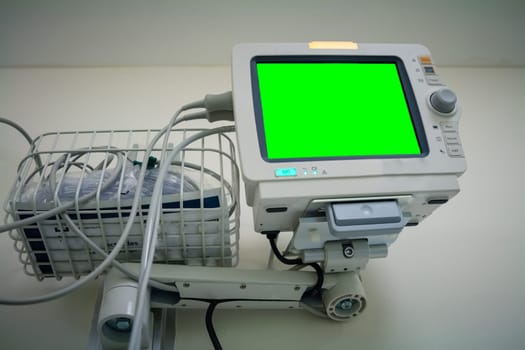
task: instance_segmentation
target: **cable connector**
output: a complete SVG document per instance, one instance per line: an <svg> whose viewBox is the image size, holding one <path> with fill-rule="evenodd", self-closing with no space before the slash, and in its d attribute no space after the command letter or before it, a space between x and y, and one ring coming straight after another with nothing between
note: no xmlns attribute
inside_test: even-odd
<svg viewBox="0 0 525 350"><path fill-rule="evenodd" d="M280 232L281 231L276 230L274 231L262 231L261 234L266 235L267 239L272 240L277 238Z"/></svg>
<svg viewBox="0 0 525 350"><path fill-rule="evenodd" d="M206 117L208 121L213 122L221 120L228 121L234 121L233 108L233 102L232 93L233 92L229 91L221 94L207 94L204 99L204 106L206 110Z"/></svg>
<svg viewBox="0 0 525 350"><path fill-rule="evenodd" d="M147 169L152 169L157 165L158 161L159 160L155 157L151 156L148 157L147 165ZM135 166L141 166L143 163L139 161L135 160L131 163Z"/></svg>

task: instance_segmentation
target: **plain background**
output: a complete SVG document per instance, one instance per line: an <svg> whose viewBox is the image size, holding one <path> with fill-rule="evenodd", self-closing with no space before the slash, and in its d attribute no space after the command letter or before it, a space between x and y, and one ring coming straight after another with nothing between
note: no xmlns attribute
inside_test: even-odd
<svg viewBox="0 0 525 350"><path fill-rule="evenodd" d="M0 114L21 124L34 136L46 131L157 127L163 126L178 106L206 95L231 89L229 57L233 44L243 41L305 41L322 39L370 42L419 42L430 48L442 79L456 92L463 109L460 131L469 169L460 179L461 193L416 228L406 228L391 248L388 258L371 261L363 275L369 303L364 314L352 322L339 324L299 311L218 311L215 317L217 331L225 349L265 349L269 348L320 349L522 349L525 343L525 202L525 137L525 49L522 36L525 31L525 7L521 1L285 1L59 1L0 1ZM67 297L45 304L17 307L0 306L0 349L81 349L86 347L98 280ZM0 295L13 298L45 293L71 281L38 281L24 275L8 236L0 235ZM14 178L17 163L27 150L25 141L8 127L0 126L0 197L5 199ZM266 239L253 232L250 207L242 207L241 268L264 268L268 251ZM211 349L204 325L204 311L178 312L176 349Z"/></svg>

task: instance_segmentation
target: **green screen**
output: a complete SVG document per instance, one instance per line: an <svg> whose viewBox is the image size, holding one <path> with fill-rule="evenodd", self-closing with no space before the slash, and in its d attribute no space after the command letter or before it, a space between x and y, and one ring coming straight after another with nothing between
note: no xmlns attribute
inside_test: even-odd
<svg viewBox="0 0 525 350"><path fill-rule="evenodd" d="M316 159L346 157L386 157L396 155L420 155L421 151L395 63L365 62L336 63L320 62L258 62L256 66L259 91L262 124L266 156L268 160L307 159Z"/></svg>

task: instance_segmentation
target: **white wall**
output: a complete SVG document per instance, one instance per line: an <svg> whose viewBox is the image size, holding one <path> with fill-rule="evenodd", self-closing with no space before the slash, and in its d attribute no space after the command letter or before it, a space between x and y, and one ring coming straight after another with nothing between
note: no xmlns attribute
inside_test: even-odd
<svg viewBox="0 0 525 350"><path fill-rule="evenodd" d="M525 2L521 0L325 0L155 0L150 1L134 0L1 0L0 6L0 66L39 65L77 66L92 65L174 65L229 64L230 50L235 43L259 41L277 42L321 40L351 40L361 42L405 42L425 44L433 50L436 62L441 65L489 65L494 66L525 65L525 49L522 36L525 31Z"/></svg>

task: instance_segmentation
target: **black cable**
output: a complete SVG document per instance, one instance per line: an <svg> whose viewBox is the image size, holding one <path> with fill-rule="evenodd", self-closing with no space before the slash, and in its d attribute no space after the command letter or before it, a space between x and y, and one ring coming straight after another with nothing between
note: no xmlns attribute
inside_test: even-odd
<svg viewBox="0 0 525 350"><path fill-rule="evenodd" d="M209 303L206 313L205 320L207 332L215 350L223 350L219 340L214 328L213 323L213 314L218 304L227 302L244 301L252 301L259 302L264 301L273 302L277 301L286 302L294 302L297 300L288 300L274 299L270 300L258 299L245 299L241 298L235 299L216 299L188 298L182 298L178 301L191 300L196 301L205 302Z"/></svg>
<svg viewBox="0 0 525 350"><path fill-rule="evenodd" d="M276 241L276 235L267 235L267 237L270 243L271 248L274 254L280 262L281 262L288 265L298 265L303 263L301 259L300 258L292 259L287 258L282 255L277 246Z"/></svg>
<svg viewBox="0 0 525 350"><path fill-rule="evenodd" d="M215 350L222 350L222 347L219 340L214 328L213 323L213 313L217 305L223 301L217 300L212 300L214 301L209 301L209 305L207 309L205 318L206 328L211 342Z"/></svg>
<svg viewBox="0 0 525 350"><path fill-rule="evenodd" d="M309 290L305 293L305 296L313 296L317 294L320 295L322 290L322 286L324 282L324 274L322 269L318 263L309 263L311 264L307 264L312 267L316 271L317 277L317 281L315 285Z"/></svg>
<svg viewBox="0 0 525 350"><path fill-rule="evenodd" d="M290 259L283 256L279 250L276 243L277 233L271 233L266 235L270 243L272 251L279 261L285 264L290 265L300 265L304 263L301 258ZM316 272L317 278L316 284L312 288L305 292L305 296L312 296L318 294L320 295L324 281L324 275L322 269L318 263L310 263L306 265L310 265Z"/></svg>
<svg viewBox="0 0 525 350"><path fill-rule="evenodd" d="M228 302L244 300L251 300L249 299L233 299L211 300L204 299L186 298L188 300L195 300L208 302L209 305L206 311L205 320L206 328L211 342L215 350L223 350L213 325L213 314L218 304L225 302ZM299 265L303 263L301 258L290 259L283 256L279 250L276 243L277 234L268 234L267 237L270 243L271 248L278 260L287 265ZM322 269L318 263L310 263L306 265L310 265L315 271L317 276L316 284L312 288L305 292L304 296L308 297L313 296L320 295L324 281L324 275ZM255 301L261 301L260 299Z"/></svg>

